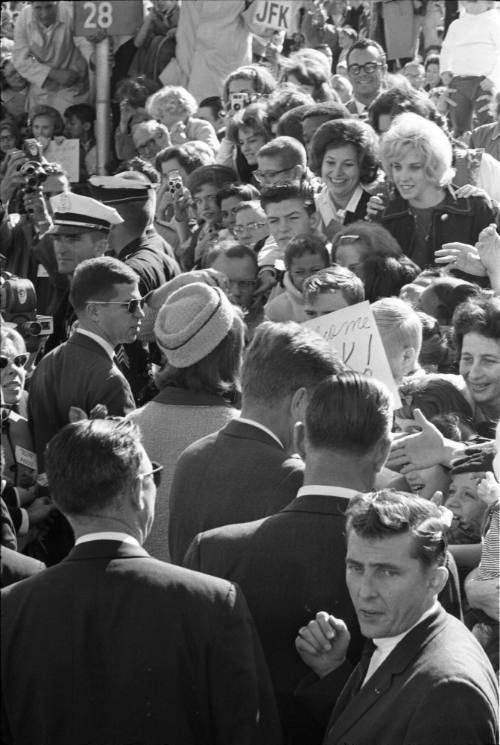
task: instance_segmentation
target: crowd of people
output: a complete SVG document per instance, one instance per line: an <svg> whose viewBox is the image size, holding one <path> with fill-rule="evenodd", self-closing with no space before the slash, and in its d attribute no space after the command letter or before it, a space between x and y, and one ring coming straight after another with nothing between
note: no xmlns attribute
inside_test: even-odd
<svg viewBox="0 0 500 745"><path fill-rule="evenodd" d="M500 3L483 0L438 3L431 0L196 0L123 0L143 8L143 22L128 36L109 35L112 145L104 164L95 120L96 50L107 30L76 36L74 4L63 0L2 1L0 154L2 506L2 743L38 745L154 745L342 745L493 745L498 742L500 444ZM318 332L362 303L374 319L390 380L353 367L350 353ZM50 158L67 147L77 153L77 170Z"/></svg>

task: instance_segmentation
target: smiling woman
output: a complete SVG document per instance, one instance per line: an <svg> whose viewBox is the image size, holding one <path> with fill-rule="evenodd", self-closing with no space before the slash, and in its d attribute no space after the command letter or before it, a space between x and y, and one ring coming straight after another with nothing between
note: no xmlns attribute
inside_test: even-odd
<svg viewBox="0 0 500 745"><path fill-rule="evenodd" d="M475 407L474 416L476 423L482 425L478 431L486 436L493 437L496 423L500 417L500 299L495 297L484 297L471 299L459 306L453 317L453 329L460 362L460 372L464 379Z"/></svg>
<svg viewBox="0 0 500 745"><path fill-rule="evenodd" d="M347 224L365 217L369 194L362 188L376 179L378 171L378 150L377 137L369 125L357 120L338 120L325 122L314 135L310 147L310 165L314 173L322 178L326 190L317 198L317 206L325 226L326 234L330 237L341 228L341 224Z"/></svg>

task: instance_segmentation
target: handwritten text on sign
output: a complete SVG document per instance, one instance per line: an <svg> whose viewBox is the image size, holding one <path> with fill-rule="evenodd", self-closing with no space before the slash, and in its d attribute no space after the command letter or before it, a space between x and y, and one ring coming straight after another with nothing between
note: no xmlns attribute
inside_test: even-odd
<svg viewBox="0 0 500 745"><path fill-rule="evenodd" d="M281 0L281 2L271 2L267 0L261 0L255 16L256 21L268 27L280 30L289 30L291 26L291 9L289 0Z"/></svg>
<svg viewBox="0 0 500 745"><path fill-rule="evenodd" d="M305 326L318 333L329 342L344 362L351 370L374 377L385 384L391 393L394 407L399 408L401 404L399 395L373 314L369 302L366 301L306 322Z"/></svg>

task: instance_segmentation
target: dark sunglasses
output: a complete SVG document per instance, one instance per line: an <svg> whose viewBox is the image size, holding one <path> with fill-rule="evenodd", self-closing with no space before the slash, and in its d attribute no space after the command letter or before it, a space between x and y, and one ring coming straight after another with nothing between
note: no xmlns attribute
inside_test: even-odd
<svg viewBox="0 0 500 745"><path fill-rule="evenodd" d="M159 488L161 481L161 474L164 468L164 466L156 462L150 461L153 467L151 471L139 475L141 479L147 476L152 476L156 488Z"/></svg>
<svg viewBox="0 0 500 745"><path fill-rule="evenodd" d="M0 356L0 369L5 369L8 365L10 361L17 367L24 368L30 356L26 353L23 353L11 358L4 356Z"/></svg>
<svg viewBox="0 0 500 745"><path fill-rule="evenodd" d="M146 301L146 298L135 298L128 301L105 301L91 300L86 303L89 304L100 304L104 305L115 304L119 305L126 309L128 313L132 314L136 312L139 308L143 308Z"/></svg>

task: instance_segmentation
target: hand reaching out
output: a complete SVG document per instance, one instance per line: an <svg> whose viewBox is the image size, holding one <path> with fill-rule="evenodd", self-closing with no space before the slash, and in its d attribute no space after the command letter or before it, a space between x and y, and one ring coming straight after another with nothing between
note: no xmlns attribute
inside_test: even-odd
<svg viewBox="0 0 500 745"><path fill-rule="evenodd" d="M342 665L345 660L347 651L350 641L350 634L344 621L333 616L323 611L316 613L315 619L310 621L306 626L300 629L295 641L295 646L302 660L309 667L320 677L325 676Z"/></svg>
<svg viewBox="0 0 500 745"><path fill-rule="evenodd" d="M482 230L476 243L475 247L478 253L480 260L489 276L500 274L500 236L497 231L495 225L491 224Z"/></svg>
<svg viewBox="0 0 500 745"><path fill-rule="evenodd" d="M420 432L398 438L393 441L390 454L386 464L387 468L404 473L416 469L429 468L442 462L445 455L445 444L444 437L434 425L428 421L419 409L414 409L414 419L421 428Z"/></svg>

